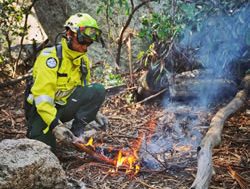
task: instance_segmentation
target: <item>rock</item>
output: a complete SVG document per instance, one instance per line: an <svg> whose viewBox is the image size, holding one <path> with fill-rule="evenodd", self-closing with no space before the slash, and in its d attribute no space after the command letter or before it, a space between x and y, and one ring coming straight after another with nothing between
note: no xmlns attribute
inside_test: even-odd
<svg viewBox="0 0 250 189"><path fill-rule="evenodd" d="M7 139L0 142L0 189L26 189L55 188L67 188L67 181L65 173L60 164L56 156L50 151L50 147L43 143L39 141L28 139L22 139L14 140Z"/></svg>

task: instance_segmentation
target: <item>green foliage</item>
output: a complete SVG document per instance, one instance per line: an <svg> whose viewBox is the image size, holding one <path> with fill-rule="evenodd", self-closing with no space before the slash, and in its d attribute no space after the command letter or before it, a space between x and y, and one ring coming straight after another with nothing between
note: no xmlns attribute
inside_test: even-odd
<svg viewBox="0 0 250 189"><path fill-rule="evenodd" d="M232 14L239 7L243 4L247 2L247 0L233 1L221 0L217 2L211 1L207 1L199 0L192 2L187 3L187 2L180 0L173 1L171 0L166 0L162 6L160 7L158 11L153 13L149 15L146 15L141 18L142 28L139 35L141 38L146 39L150 42L152 42L152 35L155 31L160 40L166 40L181 33L182 29L188 28L199 31L202 22L209 16L218 14L222 11L228 14ZM172 3L175 2L175 4Z"/></svg>
<svg viewBox="0 0 250 189"><path fill-rule="evenodd" d="M24 16L27 12L29 4L27 0L24 0L21 2L17 0L4 0L0 1L0 39L1 43L0 52L0 63L7 63L15 61L12 55L11 47L13 43L14 40L18 40L19 39L27 34L27 28L23 28L23 23Z"/></svg>
<svg viewBox="0 0 250 189"><path fill-rule="evenodd" d="M157 34L158 39L161 40L167 40L175 37L187 26L189 22L193 22L197 19L196 17L198 10L195 3L187 3L180 0L177 0L175 5L171 4L174 2L171 0L167 0L161 7L157 12L153 12L152 14L148 15L146 15L141 18L142 28L139 34L139 37L146 39L151 43L153 40L152 34L154 33Z"/></svg>
<svg viewBox="0 0 250 189"><path fill-rule="evenodd" d="M123 12L127 15L129 14L131 10L129 5L129 1L127 0L100 0L100 3L97 9L97 13L102 13L106 11L108 17L111 19L114 15L115 14Z"/></svg>
<svg viewBox="0 0 250 189"><path fill-rule="evenodd" d="M179 29L179 26L173 23L172 19L170 15L164 15L157 13L153 13L153 14L148 16L144 16L142 19L142 24L143 26L138 36L144 39L146 38L148 41L152 41L152 35L155 31L160 40L168 39L172 37Z"/></svg>
<svg viewBox="0 0 250 189"><path fill-rule="evenodd" d="M154 41L156 35L158 40L169 41L173 39L175 40L181 39L183 32L181 31L188 31L193 32L200 31L205 20L212 15L222 14L233 14L243 4L248 2L248 0L230 1L226 0L210 1L197 0L197 1L169 0L160 1L161 4L154 4L155 12L153 10L151 14L146 13L140 18L141 23L136 26L140 26L139 36L143 41L145 45L143 49L139 53L137 57L137 61L153 52L150 49L150 45ZM119 19L121 15L128 15L132 10L135 1L131 0L100 0L100 5L98 8L97 12L106 14L107 21L107 25L109 29L109 37L111 32L117 32L117 26L123 27L125 23L118 23ZM247 36L246 39L247 44L250 44L249 36ZM112 39L117 39L117 34L116 36ZM148 61L143 61L146 63ZM155 7L160 6L157 8ZM109 28L114 27L111 29Z"/></svg>
<svg viewBox="0 0 250 189"><path fill-rule="evenodd" d="M122 76L120 74L116 74L115 71L115 69L108 64L104 64L104 65L97 67L93 69L93 76L94 80L103 84L107 87L110 86L118 86L124 84L124 82Z"/></svg>

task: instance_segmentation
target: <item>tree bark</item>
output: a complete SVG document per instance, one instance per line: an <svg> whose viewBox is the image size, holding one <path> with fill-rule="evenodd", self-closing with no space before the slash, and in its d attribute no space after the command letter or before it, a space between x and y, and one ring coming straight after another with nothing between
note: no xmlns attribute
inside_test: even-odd
<svg viewBox="0 0 250 189"><path fill-rule="evenodd" d="M229 104L224 107L218 111L211 121L210 126L210 128L203 139L200 146L198 148L198 165L196 177L191 187L191 189L207 189L211 180L213 168L212 155L212 149L216 146L220 144L221 140L221 136L225 121L227 120L227 118L241 108L245 103L248 98L250 87L250 74L249 74L247 75L246 75L242 83L243 87L229 103Z"/></svg>

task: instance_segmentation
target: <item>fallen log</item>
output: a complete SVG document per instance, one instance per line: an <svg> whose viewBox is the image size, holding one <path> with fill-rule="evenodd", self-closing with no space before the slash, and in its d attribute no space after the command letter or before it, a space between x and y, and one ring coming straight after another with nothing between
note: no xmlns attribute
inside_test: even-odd
<svg viewBox="0 0 250 189"><path fill-rule="evenodd" d="M149 83L149 78L153 78L147 76L149 72L145 72L143 76L139 80L139 84L137 92L143 99L158 93L160 91L167 88L169 93L166 93L171 99L179 101L186 101L192 99L199 99L203 98L215 102L219 102L224 99L231 97L236 94L237 90L237 84L233 80L229 80L225 78L219 78L221 77L216 78L212 70L196 69L197 70L188 71L184 72L174 75L168 72L162 74L160 78L157 78L157 80ZM221 93L218 96L218 91ZM138 100L141 101L140 97Z"/></svg>
<svg viewBox="0 0 250 189"><path fill-rule="evenodd" d="M233 80L229 80L225 78L215 77L213 71L208 69L199 69L183 72L174 76L175 77L170 77L169 82L169 95L171 99L179 100L198 99L206 97L206 99L211 100L214 102L218 101L219 103L223 99L228 99L228 97L232 97L236 94L237 90L237 84ZM220 94L217 93L220 91Z"/></svg>
<svg viewBox="0 0 250 189"><path fill-rule="evenodd" d="M192 184L191 189L207 189L209 186L211 179L213 170L212 153L212 149L216 146L220 144L221 140L221 136L225 121L227 120L227 118L241 108L245 103L248 97L250 88L250 74L249 74L244 77L242 84L243 84L243 89L239 91L233 99L224 107L218 111L211 121L210 126L210 128L206 134L197 150L198 152L198 165L196 177L193 183Z"/></svg>

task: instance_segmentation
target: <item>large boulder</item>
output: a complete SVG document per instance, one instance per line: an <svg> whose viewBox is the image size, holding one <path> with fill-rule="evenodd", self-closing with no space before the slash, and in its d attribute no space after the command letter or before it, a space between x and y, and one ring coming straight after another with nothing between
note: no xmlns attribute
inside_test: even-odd
<svg viewBox="0 0 250 189"><path fill-rule="evenodd" d="M0 142L0 189L33 189L50 188L59 189L64 188L68 188L67 183L66 175L59 162L56 156L50 151L50 147L43 143L38 141L27 139L21 139L15 140L7 139Z"/></svg>

